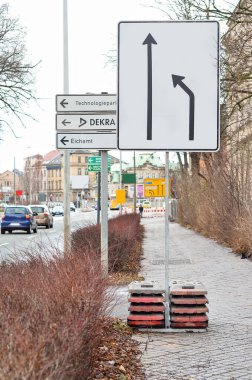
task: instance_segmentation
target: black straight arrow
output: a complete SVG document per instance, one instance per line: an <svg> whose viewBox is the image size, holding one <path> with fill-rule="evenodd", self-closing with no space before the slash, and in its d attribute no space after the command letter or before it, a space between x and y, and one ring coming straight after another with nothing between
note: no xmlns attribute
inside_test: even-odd
<svg viewBox="0 0 252 380"><path fill-rule="evenodd" d="M66 136L65 136L60 140L63 145L66 145L67 142L69 142L69 140L66 140Z"/></svg>
<svg viewBox="0 0 252 380"><path fill-rule="evenodd" d="M144 39L143 45L147 45L148 46L147 53L147 57L148 67L147 71L148 73L148 80L147 101L147 140L152 140L152 44L157 44L157 43L154 39L150 33L149 33L145 40Z"/></svg>
<svg viewBox="0 0 252 380"><path fill-rule="evenodd" d="M176 87L178 84L189 96L189 140L194 140L194 122L195 104L195 97L193 92L184 84L183 79L185 79L185 77L183 76L173 75L172 73L172 78L174 87Z"/></svg>
<svg viewBox="0 0 252 380"><path fill-rule="evenodd" d="M71 124L71 122L68 122L65 118L62 122L62 123L65 127L67 124Z"/></svg>

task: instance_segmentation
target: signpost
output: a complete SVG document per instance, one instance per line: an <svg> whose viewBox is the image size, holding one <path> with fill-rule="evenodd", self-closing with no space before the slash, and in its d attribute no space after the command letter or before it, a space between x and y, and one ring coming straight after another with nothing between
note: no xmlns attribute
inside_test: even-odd
<svg viewBox="0 0 252 380"><path fill-rule="evenodd" d="M93 164L88 165L88 170L101 172L101 198L102 202L101 207L101 259L104 275L108 275L108 225L107 202L108 196L107 192L108 186L108 165L107 150L117 149L117 132L116 134L117 123L115 114L117 105L116 94L102 94L69 95L68 94L60 95L56 95L56 129L56 147L66 151L76 149L95 149L101 151L101 157ZM98 213L100 212L98 206Z"/></svg>
<svg viewBox="0 0 252 380"><path fill-rule="evenodd" d="M118 148L124 150L166 150L165 183L149 183L153 188L148 190L160 194L165 192L165 271L164 275L165 295L165 331L169 330L170 323L169 318L169 189L169 151L217 151L219 147L219 23L214 21L150 22L119 22L118 30Z"/></svg>

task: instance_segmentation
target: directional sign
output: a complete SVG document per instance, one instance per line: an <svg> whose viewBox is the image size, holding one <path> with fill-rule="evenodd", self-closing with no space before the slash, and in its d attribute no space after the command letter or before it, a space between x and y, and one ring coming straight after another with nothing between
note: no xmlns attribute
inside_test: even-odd
<svg viewBox="0 0 252 380"><path fill-rule="evenodd" d="M144 197L165 197L166 191L165 178L154 179L146 178L144 181ZM169 178L169 194L170 196L170 191L171 181Z"/></svg>
<svg viewBox="0 0 252 380"><path fill-rule="evenodd" d="M219 23L214 21L184 22L161 22L120 22L118 28L119 37L118 42L118 143L119 149L132 150L203 151L215 151L219 149Z"/></svg>
<svg viewBox="0 0 252 380"><path fill-rule="evenodd" d="M101 164L99 165L88 165L88 171L91 172L100 172L101 170ZM111 168L111 166L109 163L108 165L108 170L112 169Z"/></svg>
<svg viewBox="0 0 252 380"><path fill-rule="evenodd" d="M100 172L101 170L101 165L88 165L88 171L91 172ZM108 170L112 169L111 168L110 164L109 166L108 164Z"/></svg>
<svg viewBox="0 0 252 380"><path fill-rule="evenodd" d="M88 171L93 172L91 171L97 172L101 171L101 156L90 156L92 157L88 157ZM111 168L111 158L112 157L108 156L108 170L112 169Z"/></svg>
<svg viewBox="0 0 252 380"><path fill-rule="evenodd" d="M56 145L57 149L94 149L105 150L116 149L117 143L117 133L56 133Z"/></svg>
<svg viewBox="0 0 252 380"><path fill-rule="evenodd" d="M93 112L107 112L105 111L115 112L117 107L117 99L116 95L112 94L95 94L91 95L56 95L56 111L59 112Z"/></svg>
<svg viewBox="0 0 252 380"><path fill-rule="evenodd" d="M56 114L56 130L77 130L78 132L82 130L116 130L117 126L116 119L116 115L100 115L102 114L97 115L77 114L63 114Z"/></svg>
<svg viewBox="0 0 252 380"><path fill-rule="evenodd" d="M101 156L91 156L89 157L88 158L88 165L101 165ZM108 164L111 164L111 158L112 157L108 156Z"/></svg>

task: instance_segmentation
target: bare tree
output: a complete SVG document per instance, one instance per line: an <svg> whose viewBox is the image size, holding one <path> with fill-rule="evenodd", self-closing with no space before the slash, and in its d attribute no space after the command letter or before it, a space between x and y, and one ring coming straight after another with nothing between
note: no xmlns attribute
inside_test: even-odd
<svg viewBox="0 0 252 380"><path fill-rule="evenodd" d="M34 75L33 77L34 68L38 65L33 65L25 60L25 56L26 52L24 40L25 34L24 28L20 24L18 19L11 18L8 13L8 5L6 4L0 6L0 107L1 111L0 130L7 125L15 135L15 132L10 122L10 116L13 116L24 126L23 117L27 116L32 117L24 111L28 101L36 99L33 93Z"/></svg>

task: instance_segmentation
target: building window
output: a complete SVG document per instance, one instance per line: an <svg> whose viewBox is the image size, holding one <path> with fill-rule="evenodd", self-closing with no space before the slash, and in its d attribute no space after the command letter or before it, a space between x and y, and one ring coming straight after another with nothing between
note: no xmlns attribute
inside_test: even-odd
<svg viewBox="0 0 252 380"><path fill-rule="evenodd" d="M80 175L81 175L81 168L78 168L77 170L77 174Z"/></svg>
<svg viewBox="0 0 252 380"><path fill-rule="evenodd" d="M61 179L59 182L59 190L61 190Z"/></svg>
<svg viewBox="0 0 252 380"><path fill-rule="evenodd" d="M81 156L78 156L78 163L81 163Z"/></svg>
<svg viewBox="0 0 252 380"><path fill-rule="evenodd" d="M88 169L85 169L85 175L88 175Z"/></svg>
<svg viewBox="0 0 252 380"><path fill-rule="evenodd" d="M87 165L88 162L88 158L90 157L86 156L85 157L85 162Z"/></svg>

